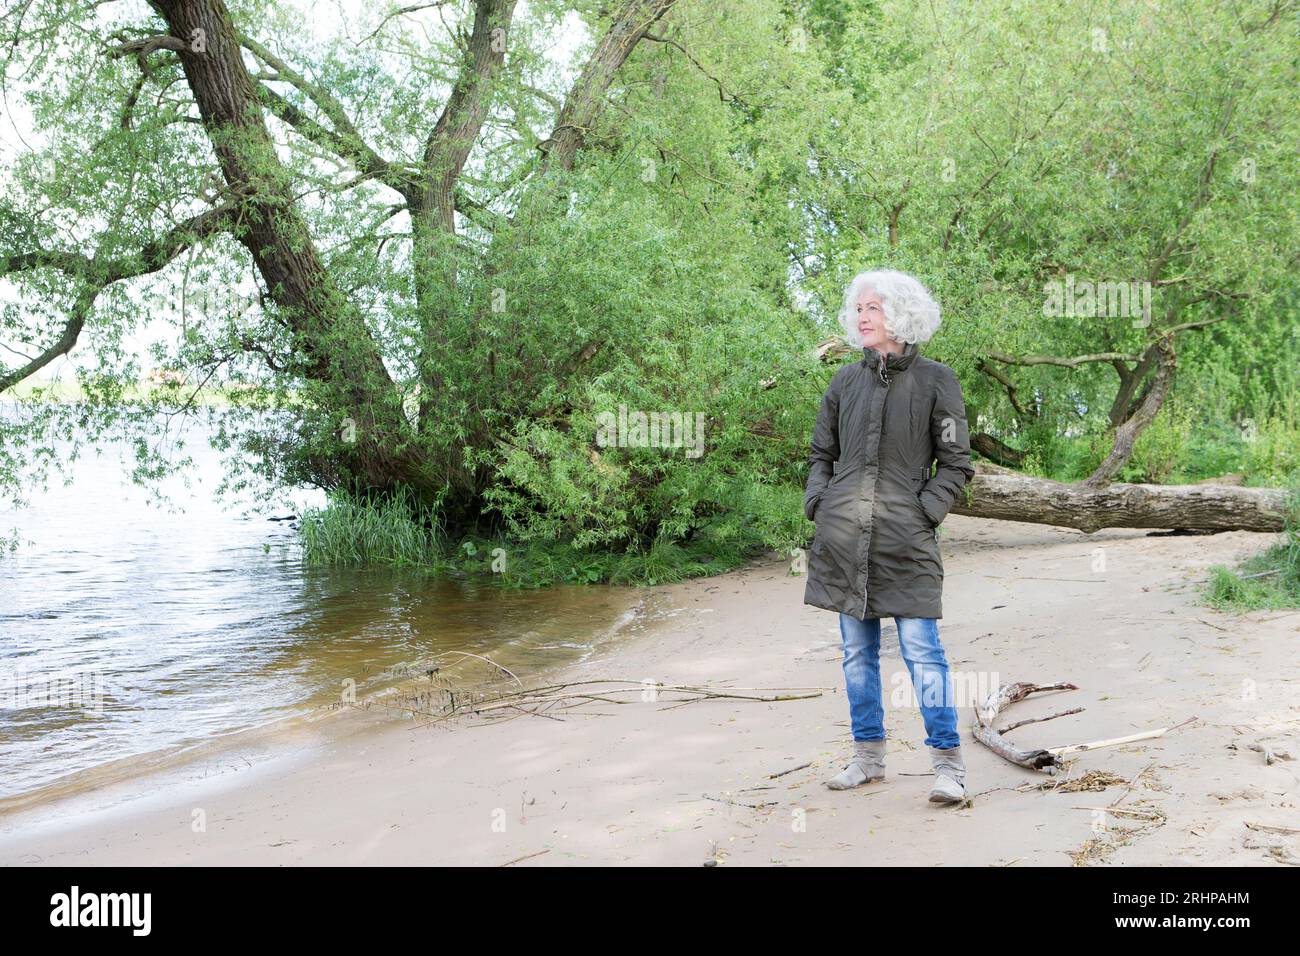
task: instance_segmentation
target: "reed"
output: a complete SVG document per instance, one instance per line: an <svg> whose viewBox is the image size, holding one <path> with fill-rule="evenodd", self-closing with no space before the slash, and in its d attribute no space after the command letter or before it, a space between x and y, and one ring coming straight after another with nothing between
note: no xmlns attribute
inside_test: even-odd
<svg viewBox="0 0 1300 956"><path fill-rule="evenodd" d="M307 509L302 516L300 533L304 559L308 565L352 567L384 565L398 567L425 566L437 563L443 552L442 532L436 513L415 501L404 489L390 496L358 498L344 494L332 495L326 507Z"/></svg>

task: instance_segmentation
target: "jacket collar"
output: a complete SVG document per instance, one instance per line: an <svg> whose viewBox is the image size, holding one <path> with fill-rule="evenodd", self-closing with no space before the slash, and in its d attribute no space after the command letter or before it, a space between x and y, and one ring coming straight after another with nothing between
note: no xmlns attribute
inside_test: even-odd
<svg viewBox="0 0 1300 956"><path fill-rule="evenodd" d="M903 370L910 366L918 353L918 347L916 343L905 343L902 354L889 353L886 357L884 375ZM880 364L881 354L875 348L864 348L864 363L871 369L881 375Z"/></svg>

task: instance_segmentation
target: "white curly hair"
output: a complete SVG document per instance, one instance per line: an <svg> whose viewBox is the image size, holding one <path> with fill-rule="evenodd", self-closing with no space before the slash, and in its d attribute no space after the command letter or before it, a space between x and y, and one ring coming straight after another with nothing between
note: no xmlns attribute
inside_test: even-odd
<svg viewBox="0 0 1300 956"><path fill-rule="evenodd" d="M870 289L880 297L885 315L885 329L890 338L906 343L929 341L941 325L940 307L921 282L911 275L893 270L874 270L858 273L850 282L845 291L843 305L839 315L839 322L850 344L858 348L862 347L857 318L857 301L863 289Z"/></svg>

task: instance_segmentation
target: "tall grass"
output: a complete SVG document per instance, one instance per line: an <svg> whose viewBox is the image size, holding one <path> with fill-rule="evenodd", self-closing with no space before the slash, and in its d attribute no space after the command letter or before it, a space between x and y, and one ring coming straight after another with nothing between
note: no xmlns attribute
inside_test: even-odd
<svg viewBox="0 0 1300 956"><path fill-rule="evenodd" d="M1300 489L1293 489L1290 496L1284 541L1266 551L1247 560L1234 570L1220 565L1212 566L1206 594L1207 604L1222 610L1250 610L1300 607Z"/></svg>
<svg viewBox="0 0 1300 956"><path fill-rule="evenodd" d="M381 499L352 497L345 494L334 494L325 507L308 509L303 514L300 531L305 561L311 565L340 566L419 566L436 564L443 551L442 535L436 514L416 503L404 492Z"/></svg>
<svg viewBox="0 0 1300 956"><path fill-rule="evenodd" d="M516 588L537 588L561 583L657 585L721 572L737 567L767 548L757 535L741 536L729 531L715 534L706 529L687 542L676 543L660 538L644 546L633 546L623 550L578 547L568 540L515 542L501 537L468 537L455 543L447 539L435 514L403 494L383 499L359 498L336 493L324 507L305 510L299 533L305 562L312 566L351 567L382 566L416 568L438 575L479 578L484 583Z"/></svg>

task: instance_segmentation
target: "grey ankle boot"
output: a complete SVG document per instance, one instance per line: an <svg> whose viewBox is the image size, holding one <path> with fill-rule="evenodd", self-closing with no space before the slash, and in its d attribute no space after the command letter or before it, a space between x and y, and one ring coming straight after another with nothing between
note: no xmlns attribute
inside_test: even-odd
<svg viewBox="0 0 1300 956"><path fill-rule="evenodd" d="M929 795L930 802L941 803L960 803L966 799L965 782L965 774L966 770L960 746L944 750L928 747L930 753L935 776L935 780Z"/></svg>
<svg viewBox="0 0 1300 956"><path fill-rule="evenodd" d="M846 789L884 778L885 739L854 742L854 755L844 770L827 782L828 788L837 790Z"/></svg>

